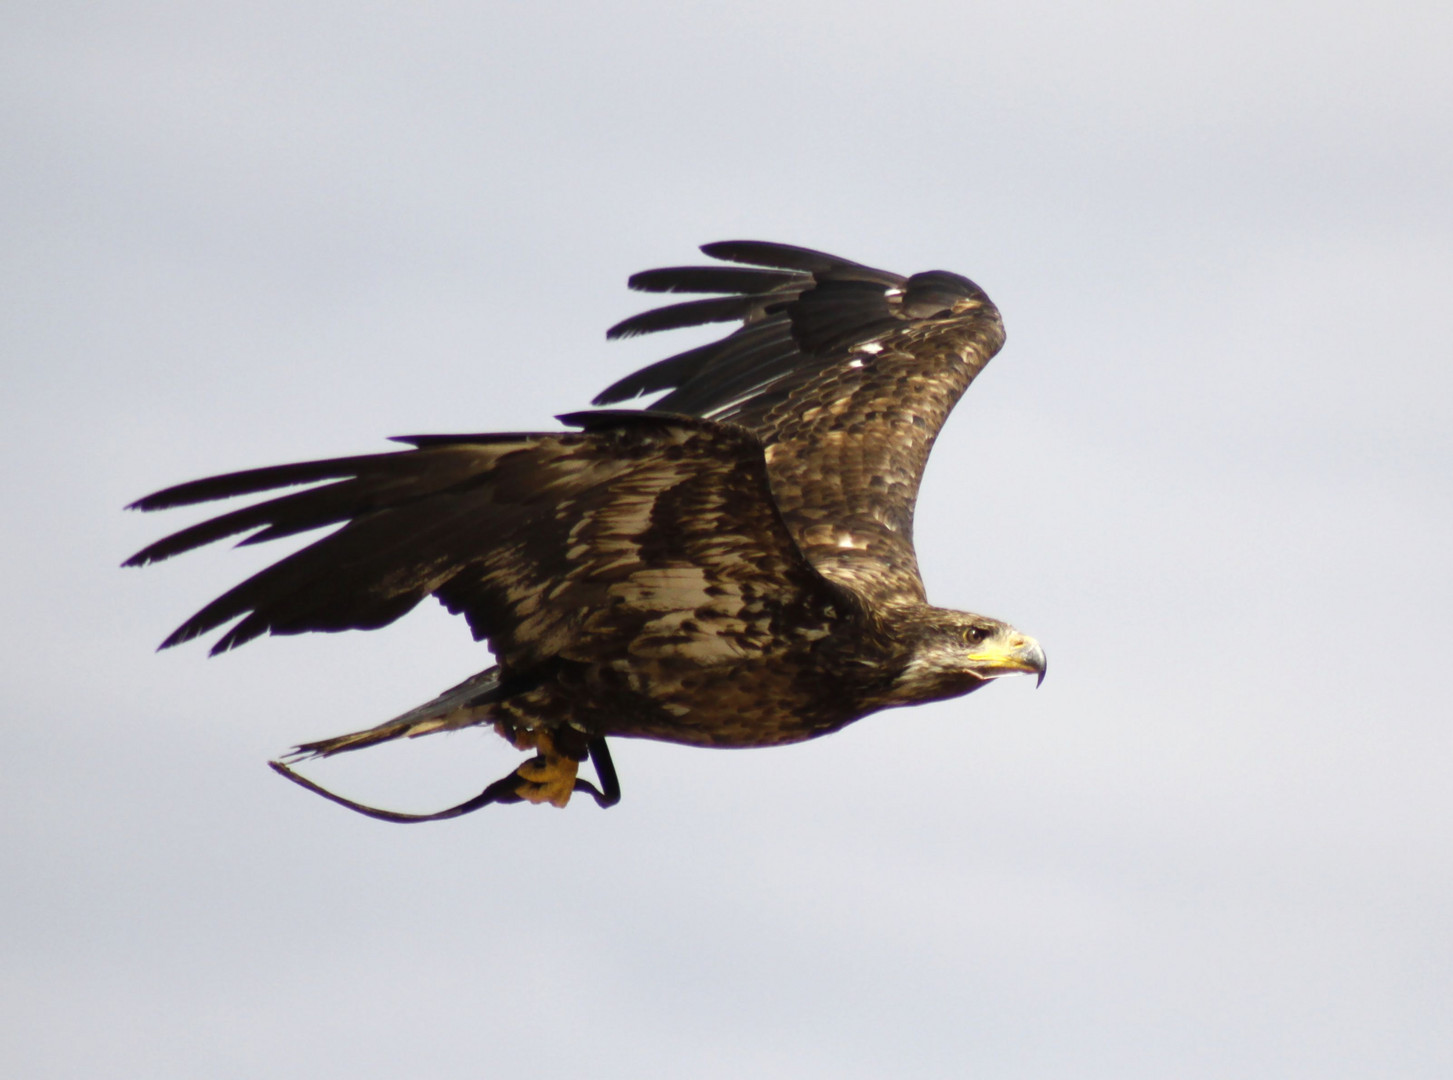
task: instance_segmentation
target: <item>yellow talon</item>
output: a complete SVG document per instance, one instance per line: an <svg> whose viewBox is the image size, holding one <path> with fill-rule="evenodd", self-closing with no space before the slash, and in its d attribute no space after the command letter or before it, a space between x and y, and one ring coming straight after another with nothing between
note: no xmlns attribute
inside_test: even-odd
<svg viewBox="0 0 1453 1080"><path fill-rule="evenodd" d="M516 793L523 799L534 804L549 803L557 807L566 807L574 791L579 762L557 752L551 739L545 732L535 732L533 742L539 752L537 756L523 763L515 770L522 782L516 786Z"/></svg>

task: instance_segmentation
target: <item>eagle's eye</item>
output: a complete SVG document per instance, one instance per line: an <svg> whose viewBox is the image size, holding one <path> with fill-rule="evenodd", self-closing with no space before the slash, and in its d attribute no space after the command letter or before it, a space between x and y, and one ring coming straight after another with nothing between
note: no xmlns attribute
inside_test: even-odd
<svg viewBox="0 0 1453 1080"><path fill-rule="evenodd" d="M988 630L979 626L971 626L966 628L963 633L963 637L966 644L973 645L979 645L988 635Z"/></svg>

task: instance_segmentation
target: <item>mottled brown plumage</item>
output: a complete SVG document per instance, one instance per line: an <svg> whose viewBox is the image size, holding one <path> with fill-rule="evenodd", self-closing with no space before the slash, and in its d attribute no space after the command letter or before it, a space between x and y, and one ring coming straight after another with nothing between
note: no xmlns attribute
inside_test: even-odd
<svg viewBox="0 0 1453 1080"><path fill-rule="evenodd" d="M466 812L488 802L564 802L583 789L607 806L619 796L604 739L615 734L707 746L764 746L821 736L878 709L962 695L1003 674L1045 670L1038 644L995 619L928 606L912 546L913 509L924 464L949 410L1004 340L998 311L972 281L942 271L903 277L802 248L745 241L706 245L703 252L744 266L667 268L635 275L631 286L647 291L727 294L655 309L618 324L611 337L738 319L735 333L642 369L605 390L596 405L667 390L650 410L605 410L562 416L575 432L405 438L410 450L253 470L184 484L141 499L134 507L151 510L323 482L201 523L153 544L127 561L140 566L242 532L250 544L338 523L343 527L245 581L191 617L163 643L169 647L227 625L214 654L261 635L382 627L431 594L466 618L476 638L489 642L498 664L428 703L373 729L298 747L296 757L330 754L395 738L485 724L536 756L475 799L438 815L402 815L368 808L323 791L279 763L278 771L346 806L390 820L426 820ZM604 791L575 776L587 755L595 760Z"/></svg>

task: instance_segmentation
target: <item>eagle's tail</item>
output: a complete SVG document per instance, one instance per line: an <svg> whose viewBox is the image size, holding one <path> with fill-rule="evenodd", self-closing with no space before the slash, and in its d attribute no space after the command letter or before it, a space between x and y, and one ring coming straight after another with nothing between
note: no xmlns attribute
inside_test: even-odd
<svg viewBox="0 0 1453 1080"><path fill-rule="evenodd" d="M427 703L372 728L332 738L300 745L282 758L283 762L292 763L374 745L402 737L412 738L444 730L452 730L485 722L492 718L492 706L500 697L499 667L494 667L473 676Z"/></svg>

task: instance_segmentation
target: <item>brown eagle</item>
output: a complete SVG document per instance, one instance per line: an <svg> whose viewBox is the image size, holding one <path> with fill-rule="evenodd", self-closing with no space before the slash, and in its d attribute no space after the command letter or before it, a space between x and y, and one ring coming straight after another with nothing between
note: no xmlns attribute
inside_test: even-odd
<svg viewBox="0 0 1453 1080"><path fill-rule="evenodd" d="M186 528L136 553L125 565L145 565L239 533L249 545L341 523L341 527L236 586L184 622L161 646L170 647L232 623L211 650L215 655L261 635L376 628L391 623L432 593L490 646L497 663L429 702L375 728L296 747L290 761L473 725L488 725L532 757L470 801L436 814L401 814L367 807L324 790L277 761L272 767L311 790L368 815L404 823L457 816L490 803L526 801L564 806L576 790L612 806L621 794L605 741L616 735L711 747L757 747L817 738L881 709L962 696L1003 675L1046 671L1039 644L998 619L928 605L912 542L913 505L931 445L955 402L1005 340L999 312L975 282L944 270L901 276L820 252L776 243L732 241L704 245L704 254L731 264L653 269L629 278L637 291L717 295L650 310L612 327L611 338L718 322L741 322L728 336L642 368L601 392L595 406L667 390L649 409L581 412L559 417L573 432L402 437L406 450L254 469L180 484L133 503L148 511L307 485ZM576 775L586 757L593 760L600 787Z"/></svg>

